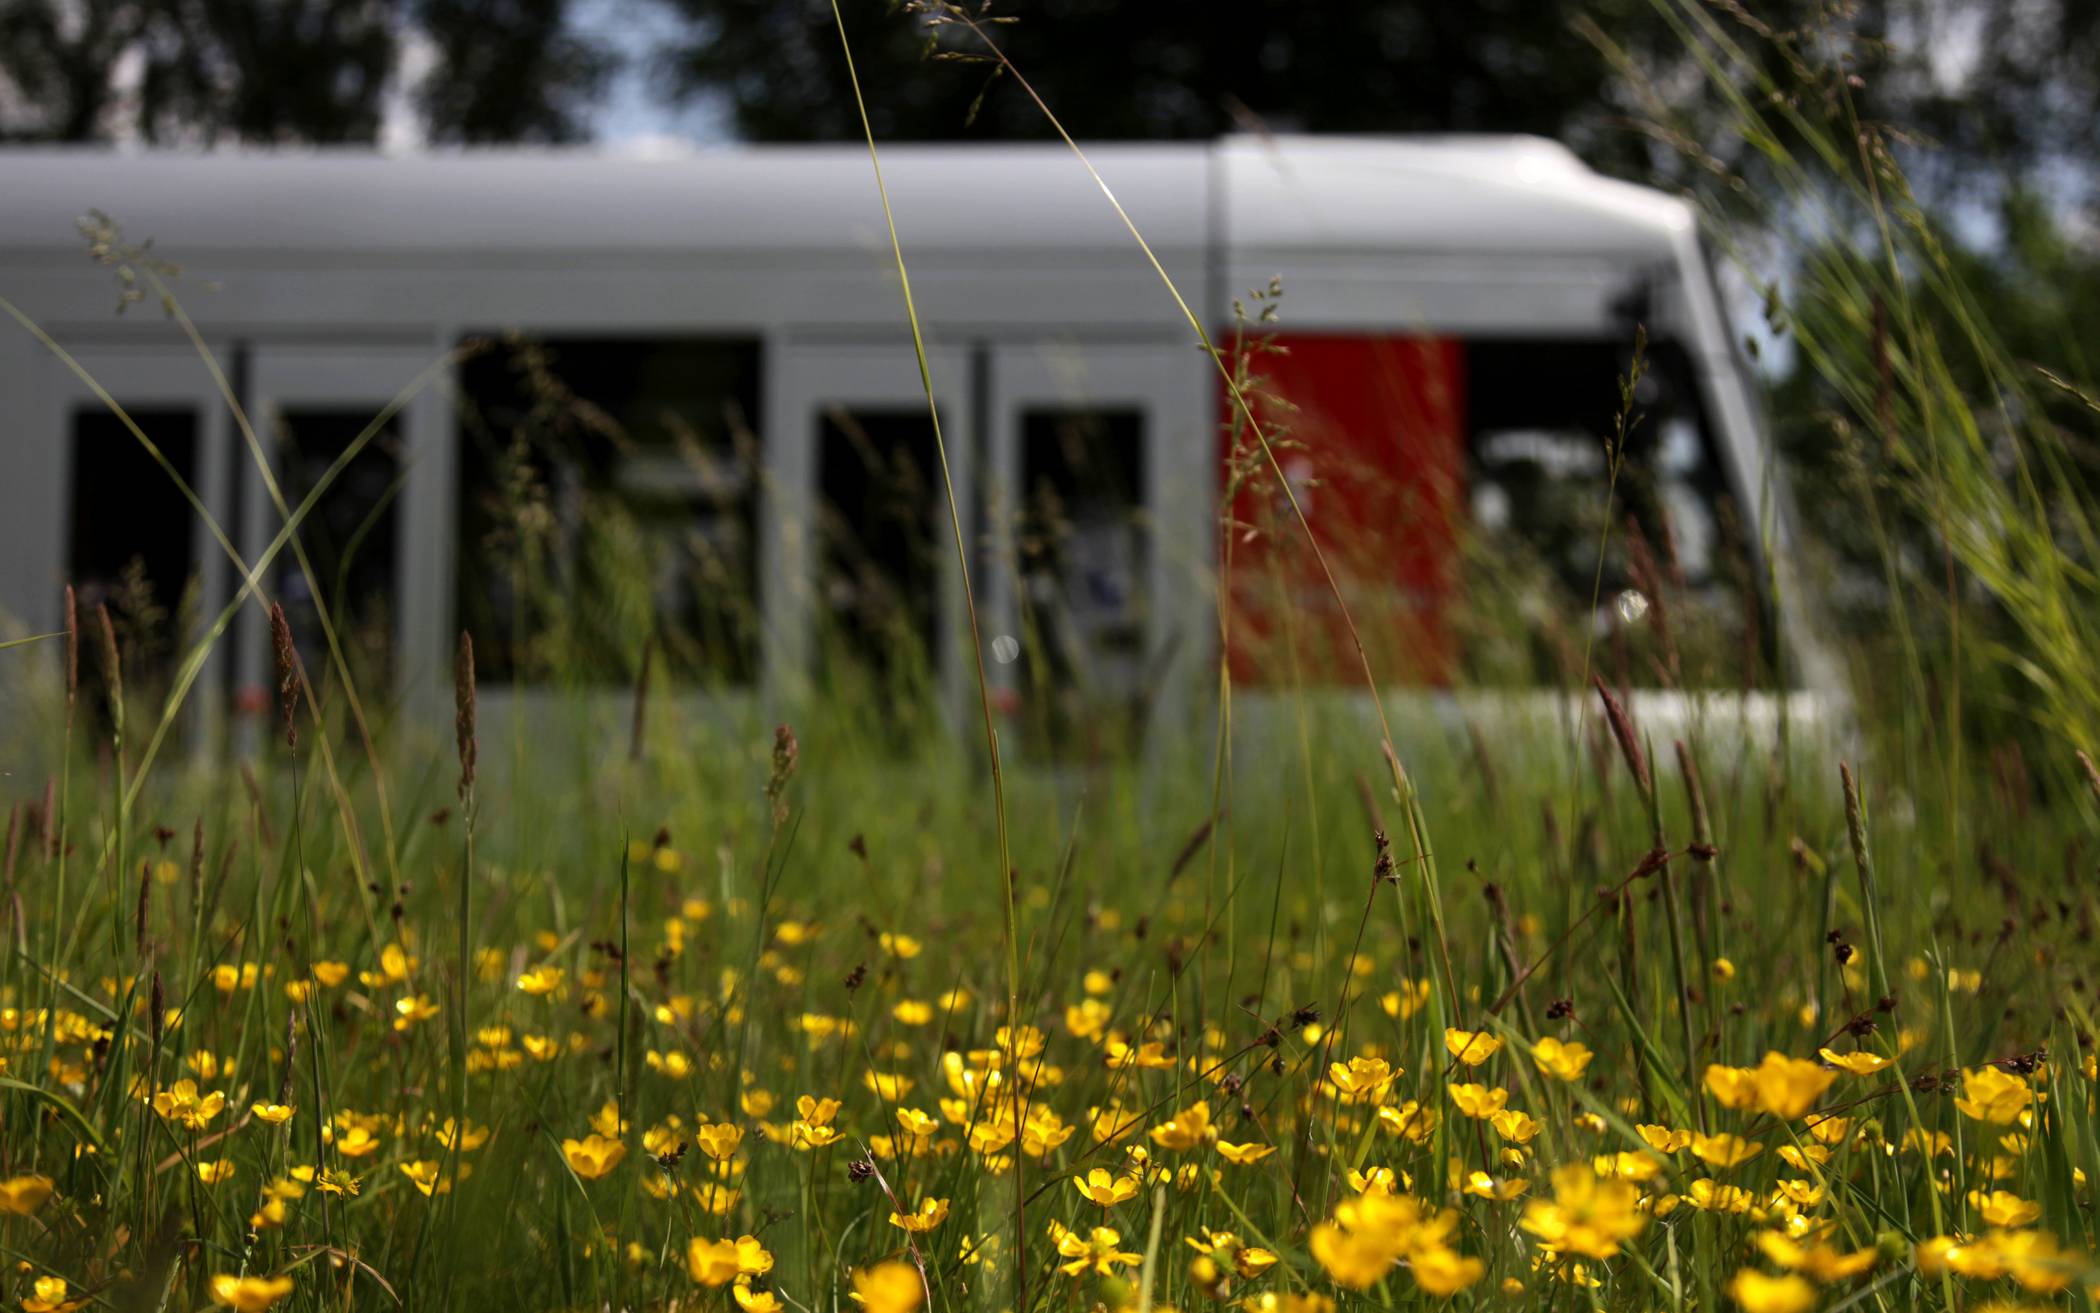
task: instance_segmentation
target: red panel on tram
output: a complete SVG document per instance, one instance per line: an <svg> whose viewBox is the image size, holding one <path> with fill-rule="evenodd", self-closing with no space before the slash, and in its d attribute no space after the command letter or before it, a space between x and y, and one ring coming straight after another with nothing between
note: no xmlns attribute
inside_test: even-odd
<svg viewBox="0 0 2100 1313"><path fill-rule="evenodd" d="M1450 681L1455 654L1444 616L1458 578L1457 546L1465 464L1464 357L1460 341L1438 337L1284 332L1264 340L1276 349L1251 354L1252 408L1336 577L1380 684L1442 685ZM1227 481L1243 472L1233 499L1231 542L1221 546L1221 564L1228 572L1227 654L1234 681L1243 684L1362 684L1363 670L1331 588L1271 469L1221 381L1221 453Z"/></svg>

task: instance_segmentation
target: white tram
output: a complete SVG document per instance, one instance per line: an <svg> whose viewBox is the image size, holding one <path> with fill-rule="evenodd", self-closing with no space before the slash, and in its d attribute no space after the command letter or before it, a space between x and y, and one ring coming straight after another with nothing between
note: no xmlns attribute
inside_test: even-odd
<svg viewBox="0 0 2100 1313"><path fill-rule="evenodd" d="M836 547L895 564L930 676L955 692L970 680L959 572L941 519L922 558L874 519L871 473L897 451L931 455L887 232L864 148L727 148L664 158L512 151L394 156L358 151L174 154L28 149L0 150L0 290L151 432L246 558L256 558L282 523L212 374L150 296L121 313L112 269L91 259L78 222L92 208L182 270L172 283L294 499L418 375L470 340L496 346L436 372L317 506L311 527L339 618L375 606L386 680L404 699L442 694L456 629L474 627L490 688L531 669L514 579L478 561L503 532L507 431L535 414L528 382L583 402L578 457L528 478L542 530L590 495L627 497L641 526L709 559L704 582L666 577L637 604L586 569L550 571L631 659L651 610L687 614L696 661L720 687L777 692L823 665L831 633L867 600ZM1654 499L1675 518L1651 553L1690 591L1719 571L1725 539L1758 590L1777 689L1830 685L1789 581L1787 524L1749 382L1687 203L1592 173L1558 144L1529 138L1282 139L1095 147L1089 154L1196 314L1229 340L1237 302L1281 277L1280 351L1257 362L1287 399L1265 411L1298 438L1287 457L1316 527L1361 546L1348 577L1389 584L1401 682L1439 686L1465 658L1442 620L1467 587L1453 560L1460 523L1526 528L1541 480L1603 490L1602 443L1636 321L1652 339ZM882 160L909 266L998 680L1017 697L1046 672L1134 695L1182 683L1216 658L1224 404L1217 372L1115 212L1069 151L1050 146L888 148ZM79 376L18 325L0 319L0 614L19 632L55 629L68 580L94 599L139 581L215 615L239 584L225 552ZM202 695L241 698L267 683L266 639L251 606ZM1061 494L1064 548L1031 567L1023 508L1038 483ZM1322 604L1304 590L1265 611L1252 591L1240 634L1259 636ZM285 557L266 585L293 605L307 594ZM1381 476L1408 496L1405 510L1363 491ZM1054 635L1027 621L1049 599L1061 604Z"/></svg>

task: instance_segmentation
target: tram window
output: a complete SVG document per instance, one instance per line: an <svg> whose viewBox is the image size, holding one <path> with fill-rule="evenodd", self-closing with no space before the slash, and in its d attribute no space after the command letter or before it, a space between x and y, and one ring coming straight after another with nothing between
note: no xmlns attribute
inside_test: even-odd
<svg viewBox="0 0 2100 1313"><path fill-rule="evenodd" d="M194 611L196 574L194 513L165 471L120 419L99 406L77 409L70 421L70 504L67 578L74 588L82 623L91 623L95 608L106 603L124 655L124 677L130 688L151 687L166 679ZM132 410L131 417L185 481L195 488L200 420L194 409Z"/></svg>
<svg viewBox="0 0 2100 1313"><path fill-rule="evenodd" d="M882 681L903 681L935 671L942 564L935 515L941 505L937 448L930 419L923 407L911 410L828 409L820 416L818 525L820 541L818 589L819 649L827 674L855 673Z"/></svg>
<svg viewBox="0 0 2100 1313"><path fill-rule="evenodd" d="M492 680L568 678L587 683L621 682L635 675L645 642L655 639L660 671L676 681L719 686L748 685L755 676L759 637L756 534L761 346L752 338L525 338L514 335L481 345L459 368L460 449L458 591L460 623L474 633L482 678Z"/></svg>
<svg viewBox="0 0 2100 1313"><path fill-rule="evenodd" d="M1021 499L1015 535L1023 662L1019 675L1028 702L1042 710L1029 724L1053 753L1099 745L1100 734L1134 729L1140 722L1144 684L1144 583L1149 552L1144 514L1144 420L1138 410L1030 409L1021 416Z"/></svg>
<svg viewBox="0 0 2100 1313"><path fill-rule="evenodd" d="M391 686L393 619L391 601L399 589L396 503L403 481L398 427L390 420L335 477L300 524L299 537L339 640L344 645L360 688L385 689ZM340 408L288 408L279 414L276 433L282 489L291 507L299 506L329 469L374 420L377 406ZM308 672L327 669L327 653L314 593L304 573L287 553L278 567L278 593Z"/></svg>
<svg viewBox="0 0 2100 1313"><path fill-rule="evenodd" d="M1621 407L1619 386L1630 362L1628 345L1609 341L1469 341L1466 351L1468 535L1461 630L1469 673L1491 683L1553 682L1578 674L1584 656L1608 677L1639 685L1764 686L1772 682L1776 651L1750 548L1756 509L1743 507L1722 464L1688 358L1672 342L1652 343L1615 487L1609 447Z"/></svg>

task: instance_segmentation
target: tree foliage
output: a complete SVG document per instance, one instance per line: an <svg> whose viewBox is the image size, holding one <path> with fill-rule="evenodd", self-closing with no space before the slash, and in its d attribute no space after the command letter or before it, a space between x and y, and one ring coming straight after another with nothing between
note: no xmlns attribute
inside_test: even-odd
<svg viewBox="0 0 2100 1313"><path fill-rule="evenodd" d="M609 54L573 30L569 0L5 0L0 5L0 139L88 142L133 138L150 142L371 143L381 134L390 94L407 91L417 111L417 126L432 140L465 142L560 141L588 135L587 111L612 65Z"/></svg>

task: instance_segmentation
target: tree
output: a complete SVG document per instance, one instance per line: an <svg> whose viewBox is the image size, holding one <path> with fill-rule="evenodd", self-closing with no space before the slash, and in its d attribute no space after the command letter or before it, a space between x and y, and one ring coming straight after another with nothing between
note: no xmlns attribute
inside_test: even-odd
<svg viewBox="0 0 2100 1313"><path fill-rule="evenodd" d="M420 88L419 99L428 135L436 141L478 144L527 141L566 142L588 137L587 110L602 92L614 62L604 49L579 37L569 29L566 0L423 0L422 26L437 50L438 64Z"/></svg>
<svg viewBox="0 0 2100 1313"><path fill-rule="evenodd" d="M1574 106L1599 102L1608 71L1597 58L1568 58L1571 40L1564 11L1525 0L1487 0L1461 7L1411 0L1309 5L1295 0L1161 0L1135 5L1113 0L1017 0L997 12L1012 19L989 29L1076 135L1101 138L1208 137L1255 123L1313 131L1562 131ZM743 133L760 140L846 138L860 133L828 0L667 0L691 22L692 40L667 58L677 87L687 94L725 94ZM856 62L879 134L908 139L1044 137L1050 130L1025 95L980 64L934 65L924 57L932 46L973 54L968 38L952 30L936 44L922 11L902 13L879 4L841 0ZM1644 11L1647 0L1601 0L1606 10Z"/></svg>
<svg viewBox="0 0 2100 1313"><path fill-rule="evenodd" d="M2100 8L2086 0L1767 0L1751 5L1705 0L1480 0L1460 6L1432 0L1145 0L998 0L988 30L1076 136L1098 138L1201 138L1250 127L1321 132L1533 132L1562 138L1600 167L1637 176L1678 178L1679 152L1642 136L1657 107L1694 121L1700 145L1732 171L1750 162L1723 103L1687 55L1684 24L1713 25L1776 64L1802 43L1843 43L1858 62L1855 92L1866 115L1903 124L1944 146L1935 179L1955 187L1988 169L2024 171L2045 162L2086 162L2100 150ZM685 19L691 36L663 60L679 95L726 98L741 133L756 140L852 139L861 133L829 0L662 0ZM1023 92L981 64L927 58L982 55L982 46L958 25L933 26L926 3L839 0L877 135L906 140L1045 138L1051 130Z"/></svg>
<svg viewBox="0 0 2100 1313"><path fill-rule="evenodd" d="M145 7L136 0L10 0L0 8L0 140L13 138L81 142L101 137L111 113L114 91L110 75L120 56L139 41L145 22Z"/></svg>
<svg viewBox="0 0 2100 1313"><path fill-rule="evenodd" d="M430 49L435 63L412 90L420 129L431 139L450 142L568 141L588 135L587 109L603 89L612 62L604 49L574 32L567 0L0 0L0 138L80 142L136 137L154 142L353 143L376 141L384 124L388 94L402 84L404 51Z"/></svg>
<svg viewBox="0 0 2100 1313"><path fill-rule="evenodd" d="M382 96L397 53L397 0L158 0L146 29L145 68L138 109L139 128L150 141L192 136L257 143L300 142L333 143L373 141L381 124Z"/></svg>

